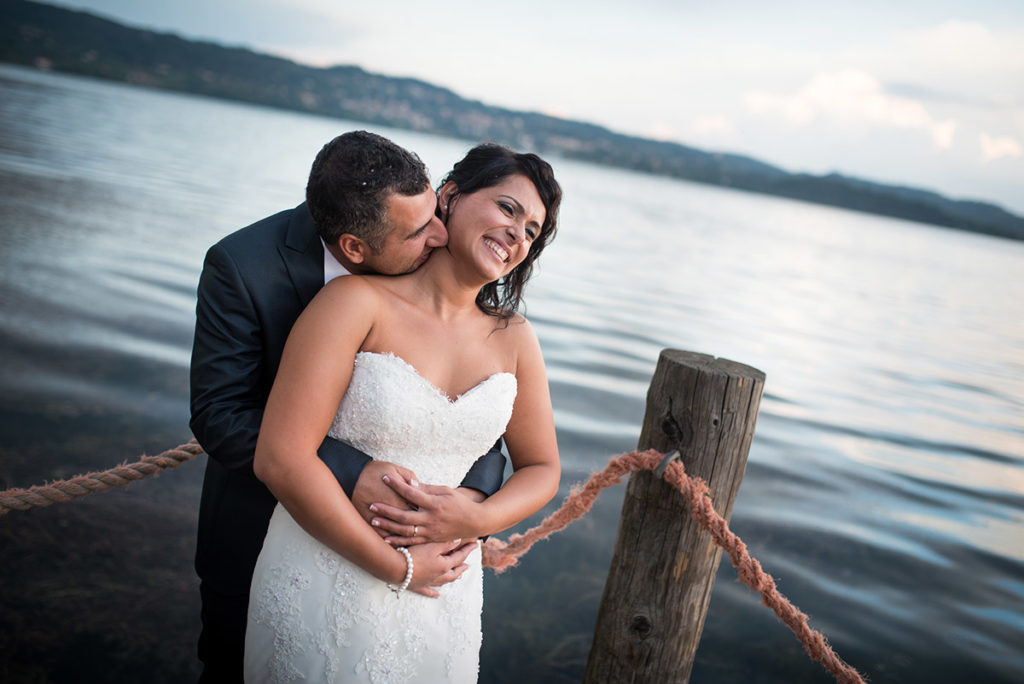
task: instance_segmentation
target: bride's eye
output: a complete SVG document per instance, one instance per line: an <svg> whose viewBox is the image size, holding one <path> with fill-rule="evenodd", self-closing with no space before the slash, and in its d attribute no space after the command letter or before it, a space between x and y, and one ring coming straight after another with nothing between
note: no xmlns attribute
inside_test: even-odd
<svg viewBox="0 0 1024 684"><path fill-rule="evenodd" d="M506 202L500 201L497 203L501 210L509 216L514 216L515 211L513 206Z"/></svg>

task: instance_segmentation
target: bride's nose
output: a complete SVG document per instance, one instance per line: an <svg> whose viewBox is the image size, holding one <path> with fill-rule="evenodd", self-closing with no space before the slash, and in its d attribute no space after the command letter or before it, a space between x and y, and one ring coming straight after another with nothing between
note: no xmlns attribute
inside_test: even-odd
<svg viewBox="0 0 1024 684"><path fill-rule="evenodd" d="M525 227L520 221L515 221L509 225L506 231L513 243L523 242L525 240L526 232Z"/></svg>

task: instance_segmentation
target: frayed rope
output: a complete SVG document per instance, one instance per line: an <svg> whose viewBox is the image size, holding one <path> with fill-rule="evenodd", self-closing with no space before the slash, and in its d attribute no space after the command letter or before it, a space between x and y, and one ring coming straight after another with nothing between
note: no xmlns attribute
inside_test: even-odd
<svg viewBox="0 0 1024 684"><path fill-rule="evenodd" d="M188 443L154 456L142 455L137 462L129 464L125 463L105 471L79 475L67 480L61 480L27 489L14 488L0 492L0 516L14 510L25 510L36 507L43 507L104 491L136 481L170 468L174 468L204 452L195 439Z"/></svg>
<svg viewBox="0 0 1024 684"><path fill-rule="evenodd" d="M674 460L665 468L664 479L682 493L689 502L692 516L712 537L715 544L726 551L742 582L761 594L763 604L771 608L783 623L793 631L811 658L822 664L841 684L864 684L865 680L856 670L839 658L822 634L809 626L808 617L779 592L772 577L763 571L759 562L748 553L745 543L729 529L728 524L714 509L709 489L702 479L687 475L681 462ZM562 507L525 533L512 535L506 543L491 537L483 546L483 564L500 574L514 565L537 542L566 527L589 512L601 491L620 482L625 473L641 470L656 470L666 455L654 450L642 452L635 451L612 458L605 469L592 475L582 486L574 486Z"/></svg>

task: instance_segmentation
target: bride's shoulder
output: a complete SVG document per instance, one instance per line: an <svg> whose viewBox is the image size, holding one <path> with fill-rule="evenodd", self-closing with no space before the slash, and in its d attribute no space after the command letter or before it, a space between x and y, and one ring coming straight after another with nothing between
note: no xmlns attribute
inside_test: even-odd
<svg viewBox="0 0 1024 684"><path fill-rule="evenodd" d="M517 312L512 314L508 321L508 329L514 332L518 332L522 334L525 332L531 332L533 329L532 325L528 319L520 313Z"/></svg>
<svg viewBox="0 0 1024 684"><path fill-rule="evenodd" d="M373 312L380 306L382 295L380 287L367 276L350 275L336 278L327 283L312 300L302 315L308 318L331 319L348 323L362 314L371 317ZM343 312L345 316L338 316L339 312Z"/></svg>
<svg viewBox="0 0 1024 684"><path fill-rule="evenodd" d="M507 322L506 326L503 330L507 343L511 345L519 352L536 348L539 344L535 330L529 320L521 314L515 313Z"/></svg>
<svg viewBox="0 0 1024 684"><path fill-rule="evenodd" d="M325 284L318 296L333 299L340 299L348 301L373 300L381 296L382 289L379 281L381 276L348 275L342 277L338 277Z"/></svg>
<svg viewBox="0 0 1024 684"><path fill-rule="evenodd" d="M545 377L544 362L539 340L536 331L528 319L517 313L508 320L507 326L503 328L503 342L504 350L518 380L522 383L529 381L528 385ZM521 389L526 385L520 384Z"/></svg>

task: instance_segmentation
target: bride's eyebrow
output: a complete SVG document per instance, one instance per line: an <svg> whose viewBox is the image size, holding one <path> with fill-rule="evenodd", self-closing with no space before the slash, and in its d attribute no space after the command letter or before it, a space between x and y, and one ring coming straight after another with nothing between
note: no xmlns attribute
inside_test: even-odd
<svg viewBox="0 0 1024 684"><path fill-rule="evenodd" d="M503 194L499 194L498 197L506 199L513 203L519 212L523 212L524 208L520 202L514 197L510 195Z"/></svg>

